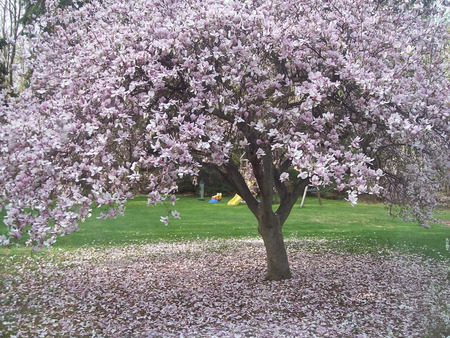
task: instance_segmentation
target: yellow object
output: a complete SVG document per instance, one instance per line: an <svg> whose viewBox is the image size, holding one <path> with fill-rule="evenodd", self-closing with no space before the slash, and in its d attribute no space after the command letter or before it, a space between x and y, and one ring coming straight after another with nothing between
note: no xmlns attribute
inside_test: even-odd
<svg viewBox="0 0 450 338"><path fill-rule="evenodd" d="M222 199L222 193L217 193L216 195L212 196L212 199L215 199L219 201Z"/></svg>
<svg viewBox="0 0 450 338"><path fill-rule="evenodd" d="M242 200L242 198L237 194L227 203L228 206L239 205Z"/></svg>

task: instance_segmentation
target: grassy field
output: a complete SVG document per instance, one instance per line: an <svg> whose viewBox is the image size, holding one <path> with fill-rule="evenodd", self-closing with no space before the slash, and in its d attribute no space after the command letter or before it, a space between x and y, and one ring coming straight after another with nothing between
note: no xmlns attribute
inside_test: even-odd
<svg viewBox="0 0 450 338"><path fill-rule="evenodd" d="M68 250L84 247L124 246L131 244L140 244L153 242L204 239L258 237L256 220L245 205L233 206L225 205L230 198L226 198L218 204L210 204L198 201L195 197L183 197L176 203L176 208L181 214L181 220L172 220L167 227L158 220L165 213L165 206L147 207L145 197L138 197L127 203L126 214L115 219L101 220L94 216L81 225L79 231L68 236L59 238L54 248ZM389 217L384 205L360 203L353 208L346 201L323 200L323 206L319 205L316 198L308 197L303 208L296 205L284 227L285 238L311 238L329 240L329 246L351 252L376 252L386 248L391 248L413 252L436 258L450 258L450 227L433 223L431 229L425 229L413 223L405 222L398 218ZM7 256L30 251L23 248L0 248L0 256ZM438 218L450 219L450 209L437 214Z"/></svg>

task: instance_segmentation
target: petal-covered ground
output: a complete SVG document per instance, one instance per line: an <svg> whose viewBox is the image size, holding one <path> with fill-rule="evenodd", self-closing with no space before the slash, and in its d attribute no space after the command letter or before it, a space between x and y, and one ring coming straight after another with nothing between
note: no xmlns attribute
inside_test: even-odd
<svg viewBox="0 0 450 338"><path fill-rule="evenodd" d="M225 240L139 245L107 249L80 249L69 252L51 251L46 255L26 259L14 264L18 259L2 262L0 269L0 328L3 335L28 336L161 336L197 336L316 337L358 336L363 337L419 337L428 336L437 337L450 335L450 293L448 261L434 261L414 256L385 251L377 255L344 253L331 249L319 241L288 241L288 250L294 279L278 282L264 281L265 253L261 240Z"/></svg>

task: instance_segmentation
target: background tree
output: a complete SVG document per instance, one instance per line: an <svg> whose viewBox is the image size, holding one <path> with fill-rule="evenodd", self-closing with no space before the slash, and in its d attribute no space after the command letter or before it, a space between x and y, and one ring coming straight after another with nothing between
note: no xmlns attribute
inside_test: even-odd
<svg viewBox="0 0 450 338"><path fill-rule="evenodd" d="M16 78L15 69L18 54L20 53L19 42L19 38L21 31L21 18L24 12L23 3L19 0L0 0L0 22L1 26L0 41L0 89L5 89L9 91L13 90Z"/></svg>
<svg viewBox="0 0 450 338"><path fill-rule="evenodd" d="M40 17L46 13L46 0L22 0L23 5L25 9L24 13L21 19L22 23L26 25L35 23L36 19ZM70 7L76 9L80 7L85 3L89 3L89 0L59 0L57 1L53 1L51 8L56 3L58 7L62 8L66 7Z"/></svg>
<svg viewBox="0 0 450 338"><path fill-rule="evenodd" d="M267 252L267 278L277 280L291 277L281 228L305 185L324 186L334 183L339 191L346 191L351 204L355 204L359 193L380 193L392 203L408 202L416 217L424 224L429 214L422 211L434 201L427 185L439 181L449 168L449 124L447 62L444 56L448 27L438 6L423 15L422 6L347 0L334 1L196 1L143 0L135 2L108 0L89 3L78 9L62 9L47 2L48 14L37 23L54 27L32 39L31 86L19 99L10 100L0 113L5 122L0 129L1 158L0 163L1 202L7 213L5 223L10 229L10 238L1 238L4 243L22 236L27 225L31 225L27 244L51 245L57 235L75 231L79 221L90 215L93 203L112 206L104 217L111 217L122 211L134 185L145 179L148 184L149 204L156 204L168 198L174 203L178 178L196 174L202 166L215 170L241 195L256 218ZM259 201L252 194L232 154L242 154L248 159L260 192ZM410 177L419 177L413 185L421 189L419 195L406 187ZM280 194L280 204L276 211L271 210L274 190ZM160 219L166 224L179 213L172 209L171 214ZM298 177L290 178L288 172L294 167Z"/></svg>

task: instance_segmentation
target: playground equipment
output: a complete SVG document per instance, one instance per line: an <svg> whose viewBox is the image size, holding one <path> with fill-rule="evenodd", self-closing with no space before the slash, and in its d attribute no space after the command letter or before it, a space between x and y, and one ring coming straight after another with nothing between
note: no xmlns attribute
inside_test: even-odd
<svg viewBox="0 0 450 338"><path fill-rule="evenodd" d="M318 187L314 187L311 185L307 185L304 190L303 196L302 199L300 206L302 208L304 204L305 198L308 191L315 193L316 191L318 199L320 206L322 206L321 196L320 195L320 191Z"/></svg>
<svg viewBox="0 0 450 338"><path fill-rule="evenodd" d="M226 204L229 206L233 206L238 205L243 202L243 201L242 197L237 194ZM248 181L247 179L246 183L249 188L253 186L256 182L257 181Z"/></svg>
<svg viewBox="0 0 450 338"><path fill-rule="evenodd" d="M212 196L212 200L213 199L220 201L222 198L222 193L217 193L216 195Z"/></svg>
<svg viewBox="0 0 450 338"><path fill-rule="evenodd" d="M229 206L233 206L237 205L241 203L242 199L237 193L227 204Z"/></svg>
<svg viewBox="0 0 450 338"><path fill-rule="evenodd" d="M234 206L238 205L243 201L242 197L237 194L226 204L229 206ZM241 158L245 155L242 155L240 160L240 166L239 170L244 176L244 172L248 170L248 161L249 160ZM257 182L253 181L248 181L247 179L246 183L248 187L251 187Z"/></svg>
<svg viewBox="0 0 450 338"><path fill-rule="evenodd" d="M212 196L212 197L209 201L208 203L213 203L215 204L219 202L222 198L222 193L217 193L216 195Z"/></svg>

